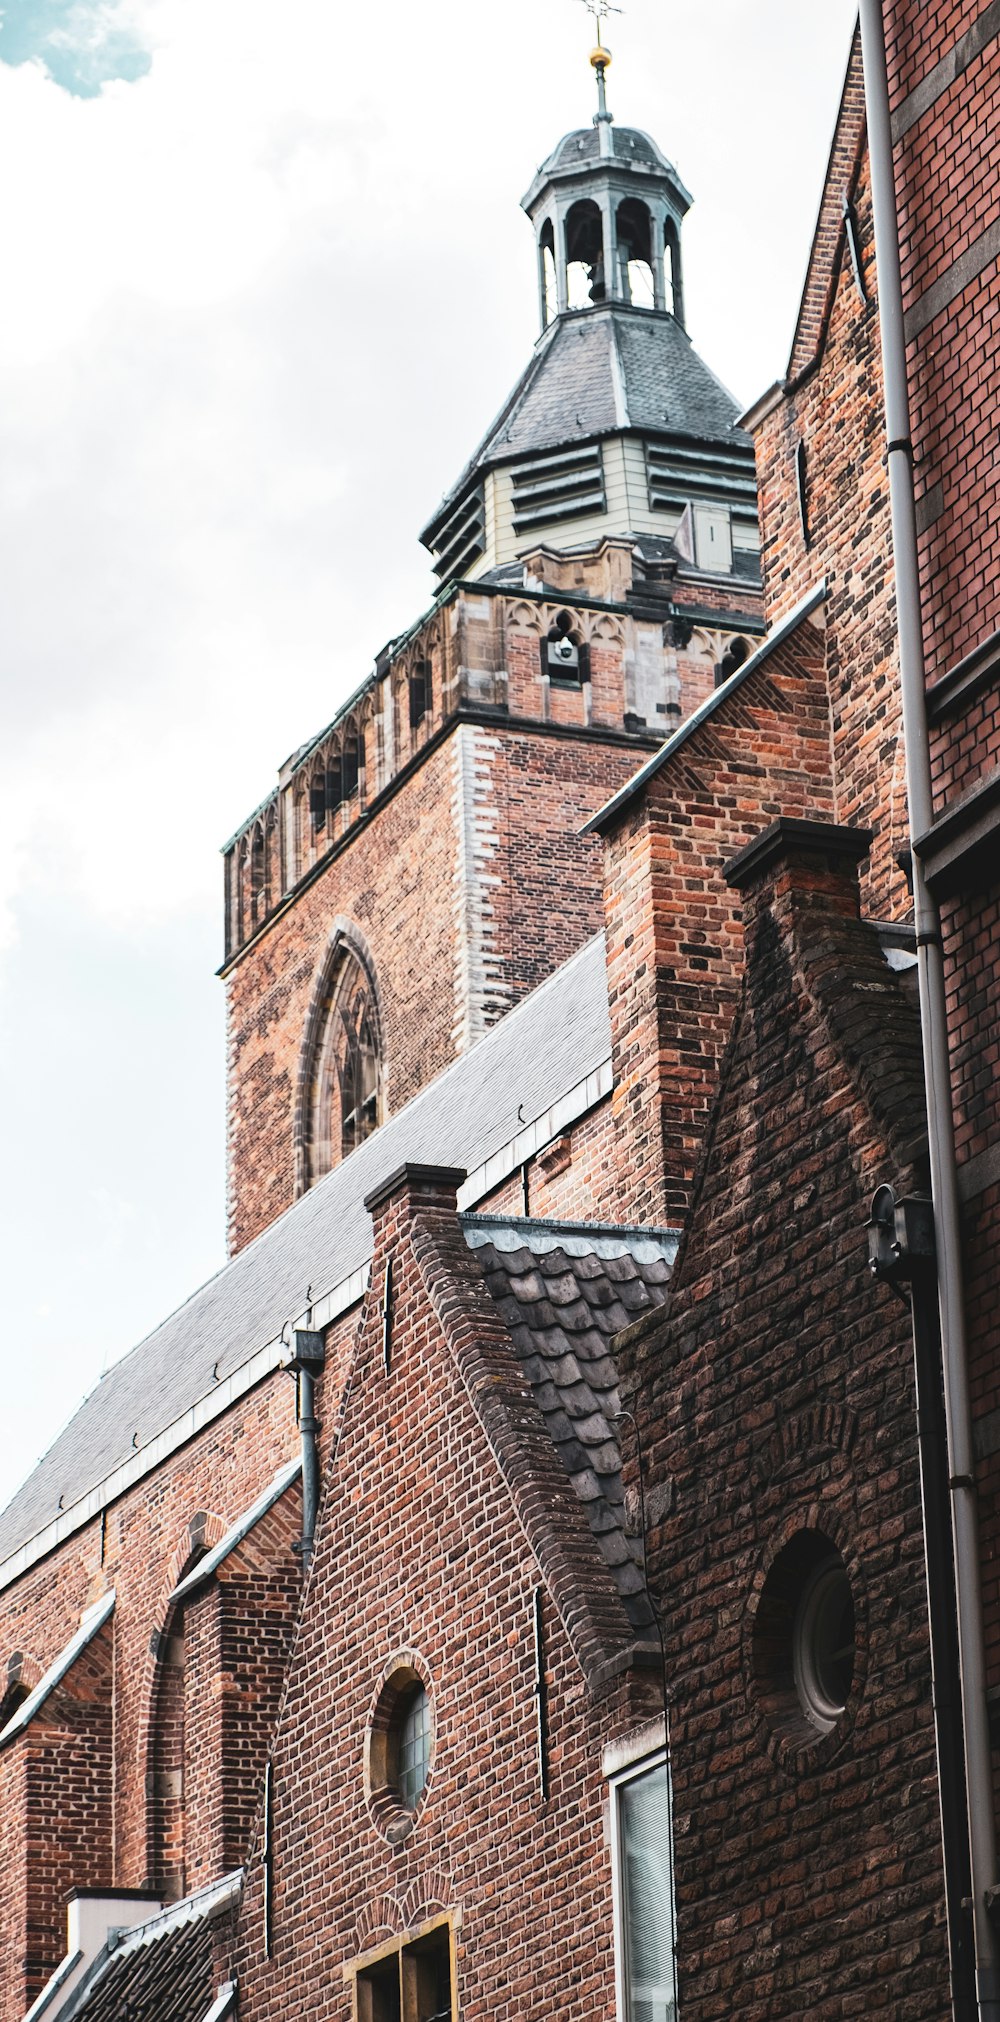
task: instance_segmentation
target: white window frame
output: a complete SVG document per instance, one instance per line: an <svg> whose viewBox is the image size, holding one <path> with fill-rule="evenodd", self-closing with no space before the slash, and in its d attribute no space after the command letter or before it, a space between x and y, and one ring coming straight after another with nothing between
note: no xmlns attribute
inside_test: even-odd
<svg viewBox="0 0 1000 2022"><path fill-rule="evenodd" d="M610 1818L616 2007L618 2022L628 2022L628 1997L624 1907L624 1887L620 1795L623 1789L654 1772L666 1773L666 1749L662 1747L630 1764L609 1777ZM671 1845L668 1851L671 1879L673 1884L672 1837L672 1787L668 1794L668 1824L671 1835ZM676 1950L676 1897L670 1906L674 1946Z"/></svg>

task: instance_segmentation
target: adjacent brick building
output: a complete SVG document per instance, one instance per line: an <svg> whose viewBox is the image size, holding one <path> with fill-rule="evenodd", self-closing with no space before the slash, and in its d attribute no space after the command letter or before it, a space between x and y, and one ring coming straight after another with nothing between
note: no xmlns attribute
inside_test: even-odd
<svg viewBox="0 0 1000 2022"><path fill-rule="evenodd" d="M307 2012L321 2022L726 2018L970 2015L956 1771L946 1533L938 1525L929 1606L924 1554L945 1485L929 1446L939 1384L918 1324L919 1422L911 1316L867 1271L865 1225L876 1185L919 1197L927 1183L870 194L859 47L853 48L787 375L742 422L685 335L681 234L689 193L651 138L610 121L598 51L598 119L557 146L523 200L536 235L542 334L525 374L424 534L442 587L329 726L295 753L225 854L231 1262L105 1379L0 1518L0 1776L5 1846L0 1901L3 2018L217 2022ZM958 1129L968 1226L990 1657L1000 1662L991 1489L1000 1405L995 1388L995 787L989 422L979 365L997 296L989 110L1000 17L889 0L940 817L916 844L947 906ZM758 580L752 451L759 480L763 594Z"/></svg>

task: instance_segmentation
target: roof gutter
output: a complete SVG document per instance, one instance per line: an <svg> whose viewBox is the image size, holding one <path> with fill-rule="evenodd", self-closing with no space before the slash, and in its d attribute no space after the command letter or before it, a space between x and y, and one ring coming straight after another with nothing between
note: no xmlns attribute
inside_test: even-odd
<svg viewBox="0 0 1000 2022"><path fill-rule="evenodd" d="M913 878L920 1003L938 1275L963 1717L978 2009L981 2022L1000 2022L1000 1951L990 1909L997 1878L992 1763L987 1707L975 1470L962 1275L961 1236L952 1111L943 955L939 912L918 856L913 852ZM861 0L860 10L873 201L899 644L900 678L911 838L927 834L933 817L906 350L893 149L882 0Z"/></svg>

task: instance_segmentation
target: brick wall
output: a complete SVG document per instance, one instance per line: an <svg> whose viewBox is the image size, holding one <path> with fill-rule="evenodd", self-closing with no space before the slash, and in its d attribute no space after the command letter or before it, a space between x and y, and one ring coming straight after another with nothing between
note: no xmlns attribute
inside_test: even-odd
<svg viewBox="0 0 1000 2022"><path fill-rule="evenodd" d="M643 1421L648 1479L668 1487L667 1512L652 1527L649 1576L664 1608L671 1674L681 2012L692 2022L726 2015L833 2022L849 2015L944 2016L948 1991L909 1314L867 1272L865 1226L872 1189L887 1178L903 1190L920 1176L920 1056L916 1020L857 912L856 879L834 852L794 847L746 878L748 972L665 1323L635 1332L631 1371ZM801 1535L824 1538L845 1560L857 1611L856 1656L844 1713L825 1734L803 1722L787 1653L764 1630L778 1555Z"/></svg>
<svg viewBox="0 0 1000 2022"><path fill-rule="evenodd" d="M34 1684L75 1634L82 1611L111 1586L117 1597L113 1620L20 1740L0 1752L0 1799L3 1803L4 1857L0 1867L0 2013L17 2018L28 2005L24 1958L29 1958L35 1992L65 1952L65 1898L72 1886L145 1887L156 1864L155 1832L163 1834L162 1868L173 1892L214 1878L239 1862L258 1795L264 1748L274 1715L300 1569L289 1545L300 1525L298 1493L290 1493L226 1565L223 1576L188 1604L185 1623L169 1605L170 1592L200 1550L212 1547L297 1450L293 1382L283 1373L270 1378L119 1500L0 1594L0 1668L20 1652L25 1683ZM156 1706L164 1687L175 1726L158 1740ZM336 1386L340 1350L333 1340L332 1377ZM177 1780L158 1789L150 1779L162 1774Z"/></svg>
<svg viewBox="0 0 1000 2022"><path fill-rule="evenodd" d="M812 358L801 347L800 376L788 380L784 396L756 427L766 605L772 624L824 575L829 593L824 608L829 696L833 811L838 821L871 829L875 840L864 880L864 904L871 917L889 920L907 917L911 909L907 883L895 860L907 843L905 761L896 657L894 591L881 392L881 367L870 191L865 157L851 184L868 305L858 292L843 231L820 225L824 259L833 263L827 296L821 269L811 274L812 285L827 307ZM857 152L860 74L855 56L842 113L842 154ZM803 536L797 492L796 456L800 442L805 443L808 544Z"/></svg>
<svg viewBox="0 0 1000 2022"><path fill-rule="evenodd" d="M237 1251L293 1201L298 1181L296 1136L301 1126L304 1039L337 921L350 922L367 949L378 995L386 1112L393 1113L502 1014L572 954L601 924L599 845L579 837L581 826L635 769L642 750L589 737L565 738L500 726L462 723L450 735L231 968L228 975L230 1244Z"/></svg>
<svg viewBox="0 0 1000 2022"><path fill-rule="evenodd" d="M828 716L821 633L805 623L675 753L613 824L607 839L605 901L615 1084L612 1101L618 1140L618 1213L623 1220L670 1223L683 1215L738 991L742 952L738 908L722 877L722 864L755 830L779 813L822 818L832 813Z"/></svg>
<svg viewBox="0 0 1000 2022"><path fill-rule="evenodd" d="M294 1651L284 1718L274 1749L274 1956L262 1957L261 1865L251 1863L237 1955L242 2006L258 2022L298 2009L347 2022L352 2011L344 1964L444 1909L455 1917L460 2011L471 2022L528 2022L557 2013L568 2022L591 2022L613 2006L611 1896L600 1760L601 1736L630 1716L619 1695L592 1697L580 1661L597 1653L602 1602L590 1602L580 1560L560 1596L562 1552L577 1552L579 1510L560 1515L568 1489L544 1432L532 1443L532 1408L479 1272L456 1227L453 1192L406 1179L376 1210L376 1258L337 1449L327 1477L308 1605ZM409 1832L395 1836L366 1788L366 1736L394 1653L408 1653L431 1690L435 1731L430 1783ZM551 1792L545 1803L538 1777L532 1598L546 1584L544 1610ZM387 1253L394 1265L391 1372L385 1376L380 1297ZM525 1455L547 1450L549 1474L525 1472Z"/></svg>
<svg viewBox="0 0 1000 2022"><path fill-rule="evenodd" d="M3 1854L0 1876L0 1942L3 1946L5 2015L21 2016L43 1987L54 1962L65 1951L66 1899L72 1886L106 1886L110 1880L113 1771L111 1698L112 1632L106 1625L18 1738L7 1745L0 1757L0 1792L3 1805Z"/></svg>

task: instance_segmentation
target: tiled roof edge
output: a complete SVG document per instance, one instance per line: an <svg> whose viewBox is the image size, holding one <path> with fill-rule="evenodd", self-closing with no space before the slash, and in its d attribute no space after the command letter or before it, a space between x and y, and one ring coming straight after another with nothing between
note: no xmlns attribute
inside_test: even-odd
<svg viewBox="0 0 1000 2022"><path fill-rule="evenodd" d="M541 1572L592 1697L608 1689L605 1673L629 1662L637 1641L620 1597L561 1464L478 1263L458 1222L446 1234L419 1217L414 1223L411 1238L415 1263L471 1404L492 1451L518 1521Z"/></svg>
<svg viewBox="0 0 1000 2022"><path fill-rule="evenodd" d="M101 1510L161 1464L169 1456L285 1362L289 1350L279 1336L251 1353L246 1361L95 1485L82 1497L23 1542L0 1565L0 1593L27 1570L99 1514ZM614 1081L610 1056L471 1172L459 1193L459 1209L467 1210L489 1194L530 1157L609 1094ZM360 1301L368 1284L368 1261L312 1302L312 1324L321 1330ZM580 959L600 936L594 936L563 968ZM528 997L505 1015L515 1019ZM428 1091L423 1089L412 1099L417 1103ZM267 1230L256 1241L266 1240Z"/></svg>

